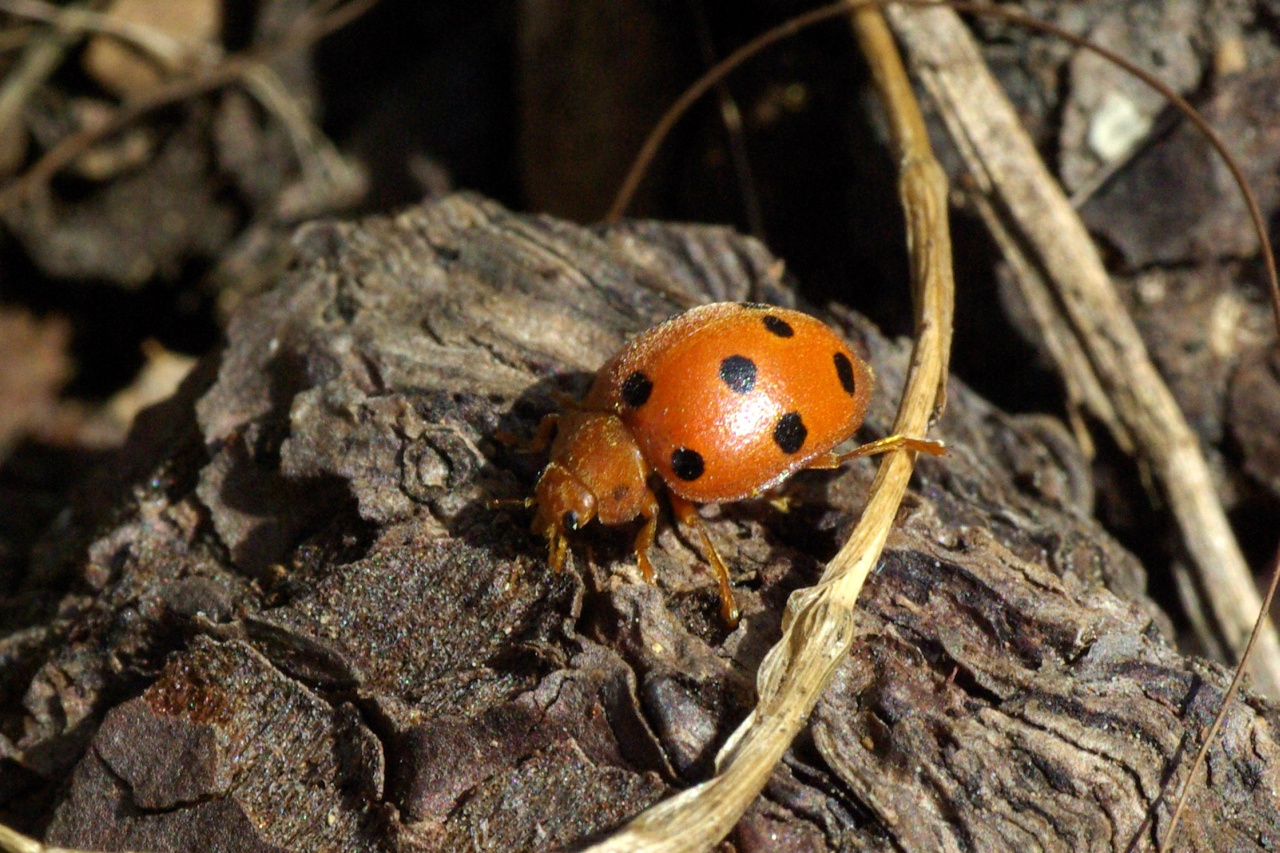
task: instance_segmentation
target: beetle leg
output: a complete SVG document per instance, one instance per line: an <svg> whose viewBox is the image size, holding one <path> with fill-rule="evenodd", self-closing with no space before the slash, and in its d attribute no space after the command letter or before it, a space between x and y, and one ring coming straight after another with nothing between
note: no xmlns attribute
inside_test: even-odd
<svg viewBox="0 0 1280 853"><path fill-rule="evenodd" d="M711 541L693 503L672 494L671 501L674 513L681 523L695 530L698 534L706 551L708 559L715 571L718 583L722 617L730 627L736 627L739 620L740 612L733 595L727 568Z"/></svg>
<svg viewBox="0 0 1280 853"><path fill-rule="evenodd" d="M654 570L648 554L655 538L658 518L659 507L656 498L651 490L645 489L644 504L639 514L644 518L644 523L636 537L634 545L634 549L638 565L646 582L652 583L654 578Z"/></svg>
<svg viewBox="0 0 1280 853"><path fill-rule="evenodd" d="M536 500L532 497L520 499L490 499L486 501L486 507L491 510L499 509L509 507L519 507L527 509L535 504Z"/></svg>
<svg viewBox="0 0 1280 853"><path fill-rule="evenodd" d="M945 443L937 440L908 437L900 434L894 434L863 445L843 454L828 453L813 460L804 467L814 469L832 469L837 468L850 459L885 453L891 451L903 449L921 452L934 456L944 455L947 451Z"/></svg>
<svg viewBox="0 0 1280 853"><path fill-rule="evenodd" d="M548 532L548 545L549 551L548 560L553 570L557 573L563 571L567 547L567 539L561 529L557 526L553 526Z"/></svg>
<svg viewBox="0 0 1280 853"><path fill-rule="evenodd" d="M937 440L911 437L900 434L894 434L863 445L838 457L841 463L852 458L878 454L901 449L913 450L935 456L941 456L945 454L947 449L944 442Z"/></svg>

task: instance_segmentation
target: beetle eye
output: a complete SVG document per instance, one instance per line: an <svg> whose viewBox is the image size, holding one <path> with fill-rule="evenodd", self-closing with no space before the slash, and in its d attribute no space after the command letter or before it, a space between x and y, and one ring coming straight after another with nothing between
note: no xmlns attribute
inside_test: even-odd
<svg viewBox="0 0 1280 853"><path fill-rule="evenodd" d="M579 527L579 517L576 511L571 510L565 512L562 517L562 524L565 529L572 531L576 531Z"/></svg>

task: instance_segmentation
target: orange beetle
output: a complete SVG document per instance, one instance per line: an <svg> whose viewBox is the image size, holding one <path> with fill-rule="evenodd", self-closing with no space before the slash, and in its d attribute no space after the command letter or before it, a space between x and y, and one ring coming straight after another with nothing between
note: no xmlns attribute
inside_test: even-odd
<svg viewBox="0 0 1280 853"><path fill-rule="evenodd" d="M535 446L545 446L554 427L558 431L530 504L537 506L532 530L548 538L551 567L561 571L567 550L565 534L595 519L609 526L644 518L633 548L646 581L654 576L648 553L656 533L658 502L648 482L655 471L669 489L678 520L697 531L718 578L723 616L732 626L739 618L727 570L700 522L695 503L734 501L759 495L802 468L835 468L850 458L902 447L938 454L944 451L940 443L894 435L839 456L831 450L851 436L863 420L874 382L871 369L824 323L796 311L756 303L718 303L696 307L637 336L599 370L585 399L564 413L543 419Z"/></svg>

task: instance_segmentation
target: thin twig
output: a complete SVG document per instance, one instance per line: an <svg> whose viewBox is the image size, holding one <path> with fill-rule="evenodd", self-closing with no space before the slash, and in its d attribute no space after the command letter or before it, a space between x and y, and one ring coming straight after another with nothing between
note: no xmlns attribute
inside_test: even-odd
<svg viewBox="0 0 1280 853"><path fill-rule="evenodd" d="M721 79L716 85L716 94L722 124L725 130L728 150L737 182L744 215L751 235L767 245L763 216L746 142L741 111L726 81ZM715 47L707 17L704 0L693 0L691 4L695 30L703 62L708 68L715 64ZM752 293L752 299L759 295Z"/></svg>
<svg viewBox="0 0 1280 853"><path fill-rule="evenodd" d="M0 212L5 211L29 196L36 189L45 186L63 169L96 143L124 129L143 116L159 108L180 102L236 82L252 60L243 54L231 57L198 77L183 79L162 85L125 104L105 122L84 129L63 139L51 148L24 173L0 189Z"/></svg>
<svg viewBox="0 0 1280 853"><path fill-rule="evenodd" d="M1243 664L1236 669L1222 701L1222 708L1202 737L1200 746L1181 786L1169 824L1159 846L1160 853L1167 853L1172 847L1180 820L1188 802L1191 785L1199 769L1206 761L1208 752L1212 746L1226 718L1226 712L1243 683L1245 668ZM1280 586L1280 546L1273 560L1270 575L1271 579L1265 597L1264 615L1268 612ZM1244 651L1245 660L1251 654L1260 632L1254 630Z"/></svg>
<svg viewBox="0 0 1280 853"><path fill-rule="evenodd" d="M845 14L859 2L873 4L878 0L845 0L814 9L790 19L758 36L732 52L710 69L682 94L654 125L636 156L615 197L613 204L603 217L604 222L616 222L629 207L639 186L661 145L676 124L698 100L744 62L770 46L814 25Z"/></svg>
<svg viewBox="0 0 1280 853"><path fill-rule="evenodd" d="M288 48L297 47L317 41L348 25L372 10L381 0L352 0L340 6L336 0L324 0L315 8L305 24L297 29L281 46Z"/></svg>
<svg viewBox="0 0 1280 853"><path fill-rule="evenodd" d="M765 658L757 678L758 705L720 751L715 777L649 809L591 851L693 851L707 849L725 836L760 791L846 655L855 635L856 601L866 579L878 560L913 470L914 453L894 451L881 463L860 522L816 586L795 592L788 601L782 637ZM952 322L953 292L945 174L932 155L919 109L881 12L869 3L846 4L888 114L900 170L899 188L907 219L908 243L917 316L916 343L893 431L923 437L943 395ZM810 22L823 19L810 14Z"/></svg>
<svg viewBox="0 0 1280 853"><path fill-rule="evenodd" d="M270 65L258 62L246 68L241 78L245 89L281 122L289 139L303 176L304 185L313 186L318 192L317 200L326 206L338 200L354 198L362 192L365 184L364 172L358 167L344 159L334 144L311 119ZM277 208L277 214L285 213Z"/></svg>

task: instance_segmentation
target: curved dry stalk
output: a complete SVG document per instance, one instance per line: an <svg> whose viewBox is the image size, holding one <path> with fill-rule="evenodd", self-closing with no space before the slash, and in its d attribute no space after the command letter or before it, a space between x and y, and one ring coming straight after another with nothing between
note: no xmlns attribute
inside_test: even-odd
<svg viewBox="0 0 1280 853"><path fill-rule="evenodd" d="M729 159L737 179L739 190L739 200L750 234L763 243L767 243L760 197L756 189L751 161L747 148L746 134L741 109L724 79L715 86L721 122L726 136ZM715 64L716 49L712 38L704 1L691 4L695 32L704 64L709 68ZM752 300L757 298L753 288Z"/></svg>
<svg viewBox="0 0 1280 853"><path fill-rule="evenodd" d="M913 470L914 453L896 451L886 456L873 483L864 516L816 586L795 592L788 602L782 637L764 659L757 681L759 697L756 709L739 727L719 754L716 776L649 809L591 851L693 851L707 849L725 836L760 792L844 658L855 636L855 604L866 578L877 563ZM849 3L853 25L888 113L900 169L899 189L905 210L916 311L916 343L893 431L922 437L943 398L952 326L953 291L946 176L930 150L919 108L881 12L870 3Z"/></svg>

